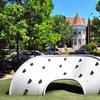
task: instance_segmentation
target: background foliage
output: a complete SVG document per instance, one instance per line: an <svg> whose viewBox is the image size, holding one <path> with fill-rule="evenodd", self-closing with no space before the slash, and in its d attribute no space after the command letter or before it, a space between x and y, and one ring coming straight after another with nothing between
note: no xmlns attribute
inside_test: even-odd
<svg viewBox="0 0 100 100"><path fill-rule="evenodd" d="M5 66L6 57L7 53L9 56L13 51L17 52L17 61L19 61L19 50L25 50L25 49L30 50L34 50L45 51L49 46L49 48L54 47L59 43L63 43L61 44L64 45L68 43L68 41L72 39L73 33L73 29L71 25L67 22L65 17L61 15L52 16L51 14L54 7L52 0L0 0L0 54L1 58L0 63L2 67ZM2 58L4 59L1 59Z"/></svg>

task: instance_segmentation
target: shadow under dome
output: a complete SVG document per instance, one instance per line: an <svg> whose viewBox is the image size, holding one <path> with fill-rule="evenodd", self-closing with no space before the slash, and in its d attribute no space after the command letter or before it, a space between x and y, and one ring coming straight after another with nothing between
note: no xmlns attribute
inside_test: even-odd
<svg viewBox="0 0 100 100"><path fill-rule="evenodd" d="M80 83L75 80L69 79L64 80L66 79L62 80L57 80L53 81L47 85L44 91L43 95L46 95L44 94L52 91L60 90L64 90L64 91L78 94L84 94L83 88L82 87Z"/></svg>

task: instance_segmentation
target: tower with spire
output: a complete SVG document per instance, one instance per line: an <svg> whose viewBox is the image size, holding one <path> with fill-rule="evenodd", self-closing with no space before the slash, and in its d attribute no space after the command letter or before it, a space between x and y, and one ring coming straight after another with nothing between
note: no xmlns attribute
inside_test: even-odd
<svg viewBox="0 0 100 100"><path fill-rule="evenodd" d="M74 31L74 35L72 45L74 49L78 49L79 48L83 45L86 44L86 24L85 19L80 17L78 13L77 12L75 18L66 18L67 22L68 20L71 26L72 24Z"/></svg>

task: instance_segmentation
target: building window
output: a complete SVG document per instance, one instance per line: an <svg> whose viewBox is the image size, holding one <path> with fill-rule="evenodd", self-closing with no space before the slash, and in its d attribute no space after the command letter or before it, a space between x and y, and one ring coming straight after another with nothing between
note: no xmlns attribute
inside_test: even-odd
<svg viewBox="0 0 100 100"><path fill-rule="evenodd" d="M79 34L81 34L81 29L78 29L77 32Z"/></svg>
<svg viewBox="0 0 100 100"><path fill-rule="evenodd" d="M85 39L82 39L82 42L85 42Z"/></svg>
<svg viewBox="0 0 100 100"><path fill-rule="evenodd" d="M74 46L75 45L77 45L77 40L75 38L73 41Z"/></svg>
<svg viewBox="0 0 100 100"><path fill-rule="evenodd" d="M84 29L83 32L84 34L86 31L86 29Z"/></svg>
<svg viewBox="0 0 100 100"><path fill-rule="evenodd" d="M79 45L83 44L81 43L81 39L78 39L78 40Z"/></svg>
<svg viewBox="0 0 100 100"><path fill-rule="evenodd" d="M81 32L78 32L78 34L81 34Z"/></svg>

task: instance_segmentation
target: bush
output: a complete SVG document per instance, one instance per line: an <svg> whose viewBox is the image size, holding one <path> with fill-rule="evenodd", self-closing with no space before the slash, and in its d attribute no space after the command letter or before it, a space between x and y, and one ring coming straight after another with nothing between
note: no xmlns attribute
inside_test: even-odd
<svg viewBox="0 0 100 100"><path fill-rule="evenodd" d="M95 42L92 42L87 45L92 48L90 49L92 50L97 49L97 46Z"/></svg>
<svg viewBox="0 0 100 100"><path fill-rule="evenodd" d="M66 50L64 50L66 51L61 54L70 54L70 51Z"/></svg>
<svg viewBox="0 0 100 100"><path fill-rule="evenodd" d="M100 50L95 49L91 51L90 54L92 54L96 56L100 56Z"/></svg>
<svg viewBox="0 0 100 100"><path fill-rule="evenodd" d="M87 51L91 51L91 47L87 44L83 45L79 48L82 49L86 49Z"/></svg>
<svg viewBox="0 0 100 100"><path fill-rule="evenodd" d="M97 49L97 46L95 42L90 42L92 43L86 44L80 47L80 49L85 49L90 52L95 49Z"/></svg>

